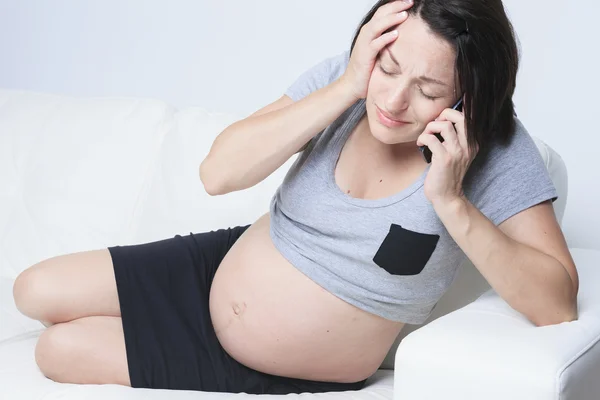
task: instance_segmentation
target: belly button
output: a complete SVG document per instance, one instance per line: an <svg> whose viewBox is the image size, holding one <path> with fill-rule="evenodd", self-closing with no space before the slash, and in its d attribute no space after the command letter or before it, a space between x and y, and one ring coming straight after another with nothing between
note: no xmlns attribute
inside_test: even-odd
<svg viewBox="0 0 600 400"><path fill-rule="evenodd" d="M246 304L244 301L241 305L237 303L234 304L232 308L233 308L233 311L236 316L240 316L245 310L246 308Z"/></svg>

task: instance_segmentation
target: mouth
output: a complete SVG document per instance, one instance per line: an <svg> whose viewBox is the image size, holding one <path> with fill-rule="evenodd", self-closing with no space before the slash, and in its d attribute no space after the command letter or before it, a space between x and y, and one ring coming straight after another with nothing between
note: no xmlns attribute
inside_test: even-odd
<svg viewBox="0 0 600 400"><path fill-rule="evenodd" d="M409 122L408 121L396 120L388 116L388 114L381 110L379 107L375 106L376 108L378 118L380 123L381 123L385 126L390 128L402 126L409 124Z"/></svg>

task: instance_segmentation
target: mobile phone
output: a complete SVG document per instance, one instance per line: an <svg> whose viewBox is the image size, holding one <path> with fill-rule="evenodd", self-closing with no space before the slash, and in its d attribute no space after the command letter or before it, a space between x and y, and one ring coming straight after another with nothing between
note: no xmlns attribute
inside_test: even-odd
<svg viewBox="0 0 600 400"><path fill-rule="evenodd" d="M419 150L422 152L423 156L428 164L431 163L432 155L431 151L430 150L427 146L419 146ZM453 109L458 111L462 111L462 104L463 102L462 97L458 101L452 108ZM434 133L434 134L438 139L439 141L443 143L444 141L443 137L438 133Z"/></svg>

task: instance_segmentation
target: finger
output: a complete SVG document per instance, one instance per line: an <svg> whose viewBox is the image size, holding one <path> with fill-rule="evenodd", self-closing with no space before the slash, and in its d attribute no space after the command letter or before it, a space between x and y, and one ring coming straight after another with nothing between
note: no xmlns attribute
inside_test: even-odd
<svg viewBox="0 0 600 400"><path fill-rule="evenodd" d="M465 122L463 113L452 109L445 109L435 121L451 121L454 125L454 129L458 138L458 142L462 148L466 150L468 147L468 143L466 133Z"/></svg>
<svg viewBox="0 0 600 400"><path fill-rule="evenodd" d="M374 19L385 15L394 14L404 11L412 7L413 3L412 1L401 0L403 1L393 1L382 6L376 11L373 17Z"/></svg>
<svg viewBox="0 0 600 400"><path fill-rule="evenodd" d="M435 121L429 123L426 127L423 133L434 137L435 139L439 141L434 134L439 133L443 138L445 143L450 146L457 146L459 145L456 132L453 124L449 121Z"/></svg>
<svg viewBox="0 0 600 400"><path fill-rule="evenodd" d="M449 108L445 108L440 114L436 120L445 120L450 121L456 124L461 123L464 121L464 115L462 112Z"/></svg>
<svg viewBox="0 0 600 400"><path fill-rule="evenodd" d="M397 39L398 35L398 31L396 30L383 34L376 39L371 42L371 46L372 58L375 59L380 52L381 52L383 48L390 44Z"/></svg>
<svg viewBox="0 0 600 400"><path fill-rule="evenodd" d="M370 35L372 38L376 38L388 31L393 29L402 23L408 18L408 14L405 10L399 13L395 13L383 16L377 19L374 19L369 27L371 30Z"/></svg>
<svg viewBox="0 0 600 400"><path fill-rule="evenodd" d="M406 12L398 14L387 15L378 21L374 21L375 24L374 31L368 34L372 38L369 44L370 52L370 56L373 60L378 56L382 49L397 39L398 33L394 27L406 20L407 16ZM388 29L394 29L389 32L381 33Z"/></svg>
<svg viewBox="0 0 600 400"><path fill-rule="evenodd" d="M417 145L422 146L427 146L432 154L432 158L435 156L441 156L446 155L447 151L443 144L438 139L434 134L430 133L423 132L418 138Z"/></svg>
<svg viewBox="0 0 600 400"><path fill-rule="evenodd" d="M443 128L439 133L444 139L444 145L450 154L459 154L463 152L464 148L461 144L458 133L456 132L455 125L448 121L444 122L446 124Z"/></svg>

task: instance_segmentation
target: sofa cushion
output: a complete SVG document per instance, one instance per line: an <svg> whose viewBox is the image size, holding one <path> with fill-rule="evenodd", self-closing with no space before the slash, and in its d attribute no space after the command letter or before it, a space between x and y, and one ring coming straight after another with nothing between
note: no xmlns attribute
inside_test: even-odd
<svg viewBox="0 0 600 400"><path fill-rule="evenodd" d="M55 255L112 245L128 241L140 207L141 194L159 154L163 140L173 123L174 109L163 102L149 99L107 98L80 98L12 90L0 90L0 199L0 272L13 277L32 264Z"/></svg>
<svg viewBox="0 0 600 400"><path fill-rule="evenodd" d="M238 225L245 225L254 222L259 216L268 211L269 203L279 184L297 156L294 156L271 175L257 185L247 189L218 196L207 195L199 176L199 166L208 153L216 137L228 126L243 117L228 114L212 112L198 107L189 107L176 113L173 129L165 136L158 161L149 177L141 206L136 216L132 242L141 243L157 240L177 234L194 233Z"/></svg>

